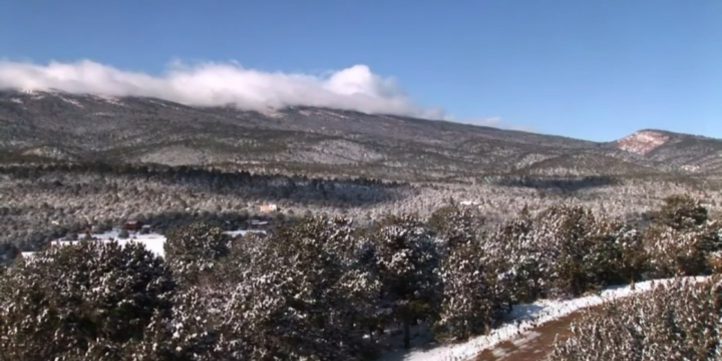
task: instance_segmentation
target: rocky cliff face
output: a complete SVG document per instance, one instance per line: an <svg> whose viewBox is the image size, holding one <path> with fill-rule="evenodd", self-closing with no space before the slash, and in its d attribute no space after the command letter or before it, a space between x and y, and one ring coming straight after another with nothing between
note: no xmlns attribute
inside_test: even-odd
<svg viewBox="0 0 722 361"><path fill-rule="evenodd" d="M618 141L617 142L617 147L622 150L641 155L646 155L666 143L670 140L670 136L664 134L656 131L646 130L637 132Z"/></svg>

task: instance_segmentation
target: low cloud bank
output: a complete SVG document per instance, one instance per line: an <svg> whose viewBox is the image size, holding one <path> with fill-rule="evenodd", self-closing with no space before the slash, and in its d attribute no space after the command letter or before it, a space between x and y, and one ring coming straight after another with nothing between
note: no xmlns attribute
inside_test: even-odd
<svg viewBox="0 0 722 361"><path fill-rule="evenodd" d="M354 110L369 113L381 113L432 118L444 118L441 110L424 108L414 104L393 79L376 75L367 65L357 65L320 75L296 73L269 72L246 68L236 63L205 63L193 65L173 64L161 75L152 75L140 72L127 71L88 60L68 63L52 62L46 64L6 61L0 61L0 89L35 90L58 90L67 92L114 96L149 96L190 105L205 106L233 105L242 109L261 110L291 106L315 106Z"/></svg>

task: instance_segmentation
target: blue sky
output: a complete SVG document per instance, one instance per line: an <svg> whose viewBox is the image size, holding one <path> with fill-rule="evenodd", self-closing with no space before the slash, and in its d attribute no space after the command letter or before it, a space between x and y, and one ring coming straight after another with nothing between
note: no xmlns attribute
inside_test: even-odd
<svg viewBox="0 0 722 361"><path fill-rule="evenodd" d="M446 115L460 121L496 124L494 118L500 118L502 126L525 127L540 132L597 140L612 140L642 128L659 128L722 138L722 1L621 1L408 1L124 1L120 2L0 0L0 60L44 65L51 61L71 63L86 59L121 70L158 75L165 73L172 62L195 64L236 62L241 67L270 73L314 74L326 80L324 74L362 64L382 80L394 79L394 93L403 88L403 96L422 108L443 108Z"/></svg>

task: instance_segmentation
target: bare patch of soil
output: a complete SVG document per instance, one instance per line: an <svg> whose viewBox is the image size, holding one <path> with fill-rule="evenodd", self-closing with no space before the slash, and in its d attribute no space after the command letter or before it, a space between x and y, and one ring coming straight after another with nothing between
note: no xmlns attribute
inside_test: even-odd
<svg viewBox="0 0 722 361"><path fill-rule="evenodd" d="M585 310L580 310L557 320L551 321L519 335L520 336L511 341L502 342L491 349L484 350L477 356L476 361L538 361L543 360L551 353L554 343L558 340L563 340L569 337L571 333L570 328L571 323L579 319Z"/></svg>

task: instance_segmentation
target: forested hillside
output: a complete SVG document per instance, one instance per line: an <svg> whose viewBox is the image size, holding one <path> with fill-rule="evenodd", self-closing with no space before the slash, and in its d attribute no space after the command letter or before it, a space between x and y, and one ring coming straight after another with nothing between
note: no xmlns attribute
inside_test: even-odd
<svg viewBox="0 0 722 361"><path fill-rule="evenodd" d="M465 180L481 176L502 174L587 176L591 175L690 174L719 173L722 169L722 140L658 131L645 131L616 142L599 143L556 136L431 120L312 107L292 107L261 112L240 110L233 107L194 107L152 98L98 96L57 92L23 92L0 90L0 162L96 161L135 164L144 163L174 165L216 166L268 173L282 172L312 176L358 176L409 181L434 180Z"/></svg>

